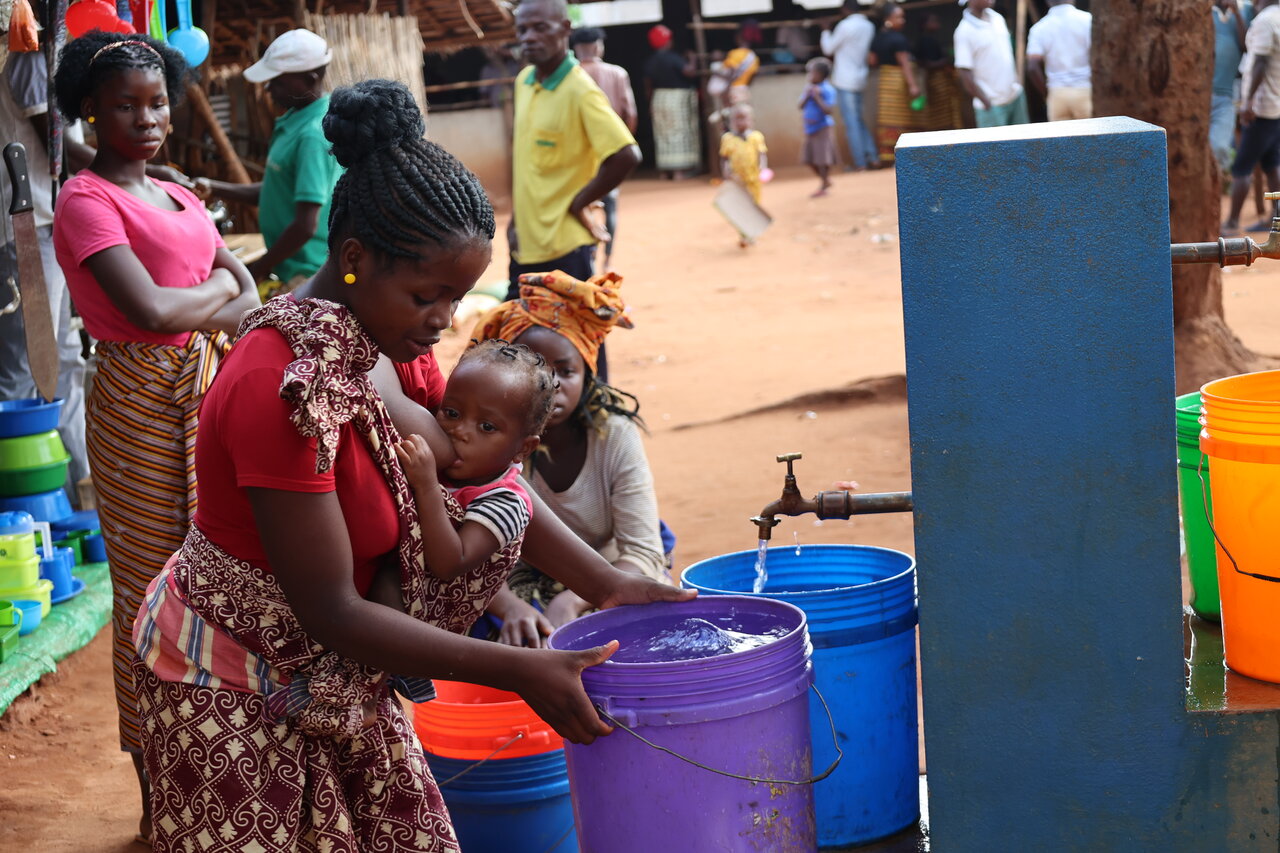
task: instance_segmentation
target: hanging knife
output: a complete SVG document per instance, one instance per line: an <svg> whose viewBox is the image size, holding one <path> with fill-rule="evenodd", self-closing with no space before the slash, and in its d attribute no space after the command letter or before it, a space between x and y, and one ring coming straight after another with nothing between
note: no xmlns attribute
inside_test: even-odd
<svg viewBox="0 0 1280 853"><path fill-rule="evenodd" d="M56 395L59 369L57 344L48 295L46 290L40 250L34 219L34 212L26 153L23 144L14 142L4 147L3 156L10 178L12 197L10 208L18 270L18 278L29 365L38 393L47 401L52 401Z"/></svg>

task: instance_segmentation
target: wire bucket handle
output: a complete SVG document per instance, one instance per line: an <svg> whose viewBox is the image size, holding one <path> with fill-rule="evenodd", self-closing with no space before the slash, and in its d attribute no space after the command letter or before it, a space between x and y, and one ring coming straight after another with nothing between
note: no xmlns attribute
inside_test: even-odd
<svg viewBox="0 0 1280 853"><path fill-rule="evenodd" d="M1280 577L1244 571L1239 566L1237 562L1217 532L1209 508L1209 501L1206 482L1203 470L1205 455L1202 451L1196 471L1201 485L1202 501L1202 506L1208 526L1216 542L1231 563L1233 570L1239 574L1271 583L1280 583Z"/></svg>
<svg viewBox="0 0 1280 853"><path fill-rule="evenodd" d="M623 730L646 745L696 767L727 777L758 783L799 786L804 785L811 785L826 779L836 770L843 758L833 717L828 705L815 683L809 686L819 700L827 717L831 730L836 757L829 767L819 775L800 780L786 780L765 778L739 774L714 768L653 742L618 720L610 714L599 704L595 705L597 712L610 724Z"/></svg>

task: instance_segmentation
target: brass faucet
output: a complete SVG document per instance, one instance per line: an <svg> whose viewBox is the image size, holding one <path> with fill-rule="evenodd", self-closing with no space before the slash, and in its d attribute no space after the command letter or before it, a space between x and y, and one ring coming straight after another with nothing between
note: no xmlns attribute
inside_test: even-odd
<svg viewBox="0 0 1280 853"><path fill-rule="evenodd" d="M1250 237L1220 238L1213 242L1171 243L1171 262L1175 265L1197 263L1217 263L1221 268L1230 265L1251 265L1253 261L1260 257L1280 260L1280 219L1274 206L1280 198L1280 192L1264 194L1264 198L1273 203L1273 215L1270 232L1265 242L1260 245Z"/></svg>
<svg viewBox="0 0 1280 853"><path fill-rule="evenodd" d="M781 497L765 506L759 515L750 519L758 527L760 540L770 540L772 528L779 523L778 515L795 516L811 513L822 519L848 519L853 515L892 512L913 511L912 492L856 494L843 490L820 491L812 498L804 498L797 485L792 463L802 458L801 453L786 453L775 457L779 463L786 462L787 470Z"/></svg>

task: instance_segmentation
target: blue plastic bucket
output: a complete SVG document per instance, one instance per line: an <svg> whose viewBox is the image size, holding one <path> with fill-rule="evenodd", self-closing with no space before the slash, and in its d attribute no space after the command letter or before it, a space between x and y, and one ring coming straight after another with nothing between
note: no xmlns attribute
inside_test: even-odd
<svg viewBox="0 0 1280 853"><path fill-rule="evenodd" d="M833 775L813 786L819 846L839 846L869 842L893 834L915 823L919 816L919 774L915 630L917 613L914 559L902 551L853 544L769 548L766 561L768 581L762 595L798 606L807 614L816 684L833 712L844 759ZM704 594L752 595L757 552L752 549L697 562L683 572L682 583ZM826 767L835 757L825 712L815 699L809 700L814 767Z"/></svg>
<svg viewBox="0 0 1280 853"><path fill-rule="evenodd" d="M443 783L465 770L474 769L440 788L449 810L460 847L467 853L578 853L578 845L563 748L535 755L505 759L498 757L479 764L475 760L448 758L426 753L428 764L438 783Z"/></svg>

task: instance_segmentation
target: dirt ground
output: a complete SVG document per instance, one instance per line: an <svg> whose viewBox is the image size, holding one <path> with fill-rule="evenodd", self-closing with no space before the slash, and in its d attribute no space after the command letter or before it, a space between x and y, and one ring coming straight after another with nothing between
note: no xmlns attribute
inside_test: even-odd
<svg viewBox="0 0 1280 853"><path fill-rule="evenodd" d="M809 200L815 182L800 169L784 169L765 191L765 204L777 221L759 245L745 252L711 205L712 189L704 182L633 181L624 186L615 267L622 274L637 328L611 335L609 349L613 382L639 396L651 433L647 443L663 516L678 536L677 563L682 567L709 556L755 547L755 529L746 521L781 491L783 468L773 460L778 453L800 451L797 478L806 495L852 478L867 492L910 488L894 173L839 175L831 196ZM53 853L123 853L142 849L131 844L139 807L128 757L117 751L107 631L14 705L0 726L0 843ZM1229 322L1248 345L1261 352L1280 352L1280 263L1230 271L1224 285ZM886 514L848 522L787 519L773 532L775 543L861 543L913 550L910 517ZM506 248L499 239L490 278L505 278ZM439 345L446 369L462 345L457 337Z"/></svg>

